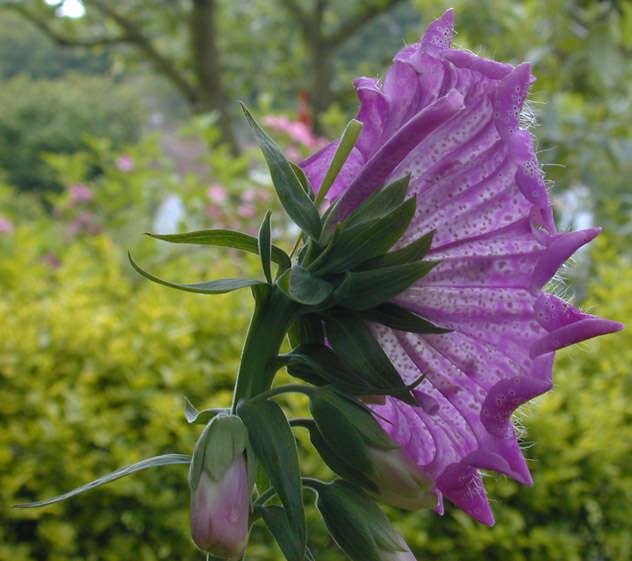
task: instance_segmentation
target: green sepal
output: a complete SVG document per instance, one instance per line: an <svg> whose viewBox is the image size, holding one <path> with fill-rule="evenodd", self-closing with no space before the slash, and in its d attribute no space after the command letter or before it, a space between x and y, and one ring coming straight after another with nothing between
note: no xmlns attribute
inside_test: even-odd
<svg viewBox="0 0 632 561"><path fill-rule="evenodd" d="M314 314L303 314L293 323L288 333L291 345L295 348L302 344L323 344L324 340L324 336L322 322L321 318Z"/></svg>
<svg viewBox="0 0 632 561"><path fill-rule="evenodd" d="M210 229L178 234L157 234L147 233L148 236L171 243L186 243L200 245L209 245L221 247L226 247L246 251L255 254L259 253L258 239L253 236L241 232L224 229ZM288 255L278 246L271 245L271 260L280 266L280 272L291 267L291 261Z"/></svg>
<svg viewBox="0 0 632 561"><path fill-rule="evenodd" d="M369 260L363 263L359 266L359 270L371 269L399 265L421 261L427 254L430 249L435 231L433 230L422 237L401 248L384 254Z"/></svg>
<svg viewBox="0 0 632 561"><path fill-rule="evenodd" d="M318 429L314 421L308 427L311 442L325 464L336 474L352 482L370 490L375 492L379 491L377 485L359 469L357 468L357 464L351 464L346 461L346 454L341 455L337 454L327 442ZM366 468L368 466L364 465L362 467Z"/></svg>
<svg viewBox="0 0 632 561"><path fill-rule="evenodd" d="M299 180L303 189L310 199L313 200L315 199L314 190L309 179L306 175L301 167L297 165L293 162L290 162L292 168Z"/></svg>
<svg viewBox="0 0 632 561"><path fill-rule="evenodd" d="M265 277L269 284L272 284L271 267L271 238L270 219L271 213L269 209L265 215L258 233L258 249L264 274Z"/></svg>
<svg viewBox="0 0 632 561"><path fill-rule="evenodd" d="M280 201L289 216L302 230L313 238L318 240L321 230L321 220L317 209L314 203L306 193L300 180L280 148L258 124L252 116L244 104L242 104L242 109L250 126L254 132L257 143L261 149L268 165L274 186Z"/></svg>
<svg viewBox="0 0 632 561"><path fill-rule="evenodd" d="M241 400L237 406L237 412L247 427L250 441L258 462L263 466L272 486L276 491L287 513L290 527L300 545L300 551L304 551L306 540L305 519L297 447L291 428L280 406L275 402L261 399Z"/></svg>
<svg viewBox="0 0 632 561"><path fill-rule="evenodd" d="M208 409L200 411L185 397L184 399L185 403L185 418L189 424L206 424L215 416L221 413L226 413L229 411L223 408L217 409Z"/></svg>
<svg viewBox="0 0 632 561"><path fill-rule="evenodd" d="M350 228L364 223L371 222L386 216L404 202L407 193L410 180L410 174L395 181L367 197L343 222L345 228Z"/></svg>
<svg viewBox="0 0 632 561"><path fill-rule="evenodd" d="M303 559L305 555L304 544L301 544L294 533L290 530L290 526L287 514L284 508L276 505L270 505L268 506L255 506L255 512L261 515L270 532L279 546L283 554L288 561L299 561Z"/></svg>
<svg viewBox="0 0 632 561"><path fill-rule="evenodd" d="M343 480L337 480L329 484L322 486L319 490L316 506L322 515L330 534L339 546L352 561L383 561L382 551L404 551L399 541L399 536L393 528L389 520L369 496L351 483Z"/></svg>
<svg viewBox="0 0 632 561"><path fill-rule="evenodd" d="M248 433L244 424L240 418L235 415L226 414L213 417L203 430L195 446L189 471L189 487L194 490L198 484L200 476L203 470L208 472L213 479L220 480L234 461L236 457L245 451L248 443Z"/></svg>
<svg viewBox="0 0 632 561"><path fill-rule="evenodd" d="M362 311L356 312L356 315L364 320L371 322L379 323L395 330L421 334L441 334L450 332L451 330L438 327L429 321L394 303L390 302L386 302L374 308Z"/></svg>
<svg viewBox="0 0 632 561"><path fill-rule="evenodd" d="M342 282L333 294L333 298L339 306L354 310L366 310L377 306L397 296L429 272L440 262L437 261L422 261L418 262L361 271L347 272Z"/></svg>
<svg viewBox="0 0 632 561"><path fill-rule="evenodd" d="M369 409L360 401L352 397L342 394L331 387L323 387L315 390L310 397L310 410L320 432L330 445L336 449L345 451L345 438L341 435L343 425L353 428L361 437L366 445L383 450L393 450L399 447L384 430L375 419ZM332 422L335 417L341 418L338 422ZM343 429L347 431L351 429Z"/></svg>
<svg viewBox="0 0 632 561"><path fill-rule="evenodd" d="M138 471L146 469L165 465L182 464L189 464L191 461L191 456L182 454L167 454L146 459L115 471L77 488L61 495L46 500L28 503L13 505L14 508L31 508L44 506L58 502L126 476Z"/></svg>
<svg viewBox="0 0 632 561"><path fill-rule="evenodd" d="M363 127L363 123L353 118L346 126L342 134L336 150L320 186L316 200L318 204L323 201L332 185L351 152Z"/></svg>
<svg viewBox="0 0 632 561"><path fill-rule="evenodd" d="M251 286L266 284L261 281L252 279L238 278L230 278L191 284L180 284L164 280L142 269L134 260L130 252L128 252L128 258L133 268L140 274L146 278L154 282L168 287L190 292L208 294L221 294Z"/></svg>
<svg viewBox="0 0 632 561"><path fill-rule="evenodd" d="M311 306L321 304L330 296L333 291L333 287L329 282L314 275L306 268L300 265L295 265L280 278L278 284L290 299L301 304ZM289 283L285 281L288 274L289 276Z"/></svg>
<svg viewBox="0 0 632 561"><path fill-rule="evenodd" d="M348 369L363 372L368 385L377 388L391 388L396 390L398 399L416 406L416 402L410 393L405 390L405 385L397 371L385 353L364 321L356 317L340 314L328 314L325 319L325 329L328 341L331 346Z"/></svg>
<svg viewBox="0 0 632 561"><path fill-rule="evenodd" d="M326 248L323 257L319 257L309 268L320 275L345 272L351 270L362 263L386 252L399 240L406 230L414 215L416 207L416 200L413 196L381 218L362 222L350 227L339 226L340 233L330 241L331 247Z"/></svg>

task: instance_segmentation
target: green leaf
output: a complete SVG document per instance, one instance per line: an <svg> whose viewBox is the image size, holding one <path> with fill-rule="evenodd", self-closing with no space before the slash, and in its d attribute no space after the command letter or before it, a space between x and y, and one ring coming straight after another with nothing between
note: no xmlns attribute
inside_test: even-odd
<svg viewBox="0 0 632 561"><path fill-rule="evenodd" d="M417 401L404 389L406 388L397 371L376 340L368 326L360 319L341 314L328 314L325 320L325 328L328 342L348 369L356 370L362 372L369 385L379 388L399 388L401 392L396 396L407 403L415 405Z"/></svg>
<svg viewBox="0 0 632 561"><path fill-rule="evenodd" d="M335 180L340 170L344 164L356 143L359 135L363 127L363 123L353 118L347 125L344 130L334 156L319 188L316 200L316 205L319 205L324 199Z"/></svg>
<svg viewBox="0 0 632 561"><path fill-rule="evenodd" d="M243 420L248 430L249 439L257 459L263 467L286 510L289 520L289 526L301 546L299 551L304 551L306 537L305 520L300 473L296 443L292 431L284 414L279 405L273 401L252 399L240 401L237 407L237 413Z"/></svg>
<svg viewBox="0 0 632 561"><path fill-rule="evenodd" d="M293 170L297 176L300 182L303 189L310 199L314 201L314 190L309 180L305 174L302 168L294 163L295 162L290 162Z"/></svg>
<svg viewBox="0 0 632 561"><path fill-rule="evenodd" d="M189 464L191 460L191 456L182 454L167 454L146 459L128 466L120 469L66 493L46 500L29 503L14 505L14 508L30 508L39 507L58 502L126 476L137 471L159 466L177 464Z"/></svg>
<svg viewBox="0 0 632 561"><path fill-rule="evenodd" d="M147 233L148 236L171 243L186 243L200 245L211 245L221 247L227 247L245 251L255 254L259 254L258 242L257 238L247 234L235 231L222 229L211 229L178 234L157 234ZM271 245L271 260L279 266L281 271L291 268L291 262L289 257L279 246Z"/></svg>
<svg viewBox="0 0 632 561"><path fill-rule="evenodd" d="M384 254L362 263L360 268L363 270L405 264L420 261L425 257L430 249L435 231L433 230L425 235L421 238L401 248Z"/></svg>
<svg viewBox="0 0 632 561"><path fill-rule="evenodd" d="M311 264L310 270L320 275L327 273L339 273L348 271L363 262L378 256L386 252L399 240L406 230L414 215L416 206L416 199L413 197L398 206L384 217L369 221L360 223L348 228L343 226L338 239L331 239L332 249L326 248L322 255Z"/></svg>
<svg viewBox="0 0 632 561"><path fill-rule="evenodd" d="M357 487L343 480L337 480L332 483L324 486L320 489L317 503L317 507L324 519L330 534L339 546L352 561L383 561L385 551L403 551L396 533L388 519L371 498Z"/></svg>
<svg viewBox="0 0 632 561"><path fill-rule="evenodd" d="M264 274L269 284L272 284L271 267L270 268L271 256L271 243L270 220L271 213L269 209L266 213L261 225L258 238L258 248Z"/></svg>
<svg viewBox="0 0 632 561"><path fill-rule="evenodd" d="M356 313L359 317L367 321L379 323L396 330L422 334L439 334L451 332L451 330L441 328L408 310L394 303L388 302L374 308L362 311Z"/></svg>
<svg viewBox="0 0 632 561"><path fill-rule="evenodd" d="M128 252L128 257L132 266L139 274L152 281L165 286L190 292L209 294L221 294L250 286L262 285L266 284L261 281L251 279L237 278L230 278L192 284L183 284L173 283L159 278L141 268L134 260L130 252Z"/></svg>
<svg viewBox="0 0 632 561"><path fill-rule="evenodd" d="M228 411L225 409L207 409L199 412L186 397L184 398L185 404L185 418L189 424L202 424L206 425L213 417L220 413Z"/></svg>
<svg viewBox="0 0 632 561"><path fill-rule="evenodd" d="M287 514L284 508L276 505L270 505L268 506L257 506L256 511L262 515L263 519L285 557L289 561L299 561L303 559L305 554L304 545L297 539L295 534L291 531Z"/></svg>
<svg viewBox="0 0 632 561"><path fill-rule="evenodd" d="M309 305L318 305L325 301L333 291L333 286L328 282L314 275L306 268L300 265L295 265L290 272L290 277L288 294L291 299L302 304Z"/></svg>
<svg viewBox="0 0 632 561"><path fill-rule="evenodd" d="M397 180L366 198L343 222L345 228L349 228L364 223L376 220L385 216L391 212L403 202L407 193L410 179L410 175Z"/></svg>
<svg viewBox="0 0 632 561"><path fill-rule="evenodd" d="M346 273L344 280L334 293L334 297L340 306L355 310L366 310L379 305L397 296L414 283L429 272L433 267L437 265L439 261L421 261L417 262L356 272L350 272Z"/></svg>
<svg viewBox="0 0 632 561"><path fill-rule="evenodd" d="M290 218L305 232L315 239L320 236L321 228L320 216L314 203L305 192L300 180L297 176L289 162L277 144L265 133L252 116L243 103L242 108L248 122L255 134L256 140L263 153L269 168L273 183L280 201Z"/></svg>

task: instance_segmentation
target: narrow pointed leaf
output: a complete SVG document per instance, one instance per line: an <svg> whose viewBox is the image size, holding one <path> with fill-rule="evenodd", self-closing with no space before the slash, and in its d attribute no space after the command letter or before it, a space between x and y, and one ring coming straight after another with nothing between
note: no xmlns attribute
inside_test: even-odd
<svg viewBox="0 0 632 561"><path fill-rule="evenodd" d="M355 310L366 310L379 305L397 296L414 283L429 272L439 262L435 261L422 261L363 271L346 273L344 281L334 293L334 297L340 306Z"/></svg>
<svg viewBox="0 0 632 561"><path fill-rule="evenodd" d="M438 334L451 332L450 330L441 328L419 316L400 306L391 302L388 302L371 309L356 312L356 315L367 321L379 323L396 330L422 334Z"/></svg>
<svg viewBox="0 0 632 561"><path fill-rule="evenodd" d="M271 247L270 212L269 209L266 213L259 231L258 242L258 249L264 274L269 284L272 284L271 267L270 268L271 258Z"/></svg>
<svg viewBox="0 0 632 561"><path fill-rule="evenodd" d="M14 505L15 508L28 508L39 507L58 502L126 476L138 471L159 466L177 464L189 464L191 460L191 456L182 454L167 454L146 459L136 463L120 469L73 490L50 499L29 503Z"/></svg>
<svg viewBox="0 0 632 561"><path fill-rule="evenodd" d="M283 554L288 561L299 561L303 559L305 554L304 547L296 538L295 534L291 531L287 514L284 508L276 505L256 507L257 512L261 514L265 523L279 546Z"/></svg>
<svg viewBox="0 0 632 561"><path fill-rule="evenodd" d="M246 107L242 103L242 109L250 126L254 131L256 140L262 151L268 165L274 186L280 201L290 218L305 232L316 239L320 236L321 226L320 217L314 203L305 192L300 181L289 162L277 144L265 133L252 116Z"/></svg>
<svg viewBox="0 0 632 561"><path fill-rule="evenodd" d="M364 201L345 219L344 224L347 228L363 223L369 222L385 216L391 212L398 206L403 203L408 190L410 175L404 177L393 182L387 186L371 195Z"/></svg>
<svg viewBox="0 0 632 561"><path fill-rule="evenodd" d="M243 420L248 430L249 439L257 459L263 467L272 485L276 491L287 512L290 527L300 545L300 551L304 551L306 537L305 520L300 473L296 443L292 431L284 414L279 405L271 400L242 400L237 407L237 413Z"/></svg>
<svg viewBox="0 0 632 561"><path fill-rule="evenodd" d="M223 229L210 229L178 234L157 234L147 233L148 236L171 243L185 243L197 245L209 245L221 247L227 247L245 251L255 254L259 254L258 241L256 237L240 232ZM271 245L271 260L277 264L283 270L290 268L291 264L289 256L278 246Z"/></svg>
<svg viewBox="0 0 632 561"><path fill-rule="evenodd" d="M417 404L411 394L405 391L405 386L398 373L376 340L368 326L360 319L340 314L329 314L325 321L325 328L328 341L331 346L347 368L363 372L368 383L373 387L401 388L402 394L397 397L410 404Z"/></svg>
<svg viewBox="0 0 632 561"><path fill-rule="evenodd" d="M340 170L344 164L356 143L358 137L363 127L363 123L353 118L347 125L344 130L334 156L319 188L316 200L317 205L324 200L326 195L333 184Z"/></svg>
<svg viewBox="0 0 632 561"><path fill-rule="evenodd" d="M361 264L361 270L400 265L420 261L425 258L431 246L434 233L433 230L419 239L399 249L389 252L365 262Z"/></svg>
<svg viewBox="0 0 632 561"><path fill-rule="evenodd" d="M314 200L315 197L313 188L309 179L301 167L290 161L292 168L299 180L303 189L310 199Z"/></svg>
<svg viewBox="0 0 632 561"><path fill-rule="evenodd" d="M185 396L185 418L189 424L202 424L206 425L208 421L219 413L227 410L224 409L208 409L200 411L196 409L190 401Z"/></svg>
<svg viewBox="0 0 632 561"><path fill-rule="evenodd" d="M416 206L416 198L412 197L397 207L384 217L372 221L364 222L348 228L343 228L338 238L332 241L332 246L325 258L315 262L314 266L310 268L319 274L345 272L366 261L387 252L403 235L414 215Z"/></svg>
<svg viewBox="0 0 632 561"><path fill-rule="evenodd" d="M209 294L221 294L246 287L266 284L261 281L251 279L237 278L219 279L219 280L190 284L184 284L174 283L162 279L142 269L134 260L130 252L128 255L129 260L132 266L139 274L152 281L165 286L190 292Z"/></svg>

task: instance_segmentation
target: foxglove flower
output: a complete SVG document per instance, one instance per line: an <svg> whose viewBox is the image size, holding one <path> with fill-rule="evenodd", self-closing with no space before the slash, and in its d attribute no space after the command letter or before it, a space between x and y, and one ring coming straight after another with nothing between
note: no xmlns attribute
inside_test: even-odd
<svg viewBox="0 0 632 561"><path fill-rule="evenodd" d="M389 397L383 405L371 405L383 427L434 484L442 512L443 495L483 524L494 524L479 469L496 470L530 486L533 482L510 421L515 408L551 388L554 352L561 347L623 328L621 324L583 313L542 289L571 254L598 234L598 229L559 234L555 226L551 206L529 131L520 128L520 114L529 87L533 80L528 62L514 67L450 48L453 31L452 10L431 24L421 40L399 52L381 85L375 79L359 78L354 83L361 104L357 119L365 124L356 144L327 196L339 200L332 217L341 221L368 196L383 185L410 174L408 197L416 195L418 203L414 218L397 247L401 247L434 230L434 238L428 257L441 263L393 301L451 332L444 334L419 335L374 325L374 333L406 384L426 375L416 391L417 407ZM337 140L300 164L314 186L321 184L337 146Z"/></svg>

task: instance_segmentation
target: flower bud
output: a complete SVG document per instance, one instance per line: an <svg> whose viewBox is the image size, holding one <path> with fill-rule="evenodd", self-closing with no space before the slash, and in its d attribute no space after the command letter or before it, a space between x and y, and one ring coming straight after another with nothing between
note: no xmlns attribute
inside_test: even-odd
<svg viewBox="0 0 632 561"><path fill-rule="evenodd" d="M311 440L323 459L333 471L362 487L378 500L389 505L409 510L435 506L438 499L432 490L434 485L433 481L424 476L405 451L391 439L365 406L328 388L319 390L311 399L310 408L316 424L310 431Z"/></svg>
<svg viewBox="0 0 632 561"><path fill-rule="evenodd" d="M239 418L232 415L219 415L211 420L202 433L196 445L190 466L189 482L192 493L191 498L191 526L192 538L198 547L218 558L235 561L241 558L248 541L248 528L250 504L250 485L245 452L248 441L247 430Z"/></svg>
<svg viewBox="0 0 632 561"><path fill-rule="evenodd" d="M221 479L215 481L207 470L202 470L197 487L193 489L191 499L191 529L193 540L200 549L210 552L213 556L230 560L240 560L248 541L249 489L245 458L243 454L237 457Z"/></svg>

